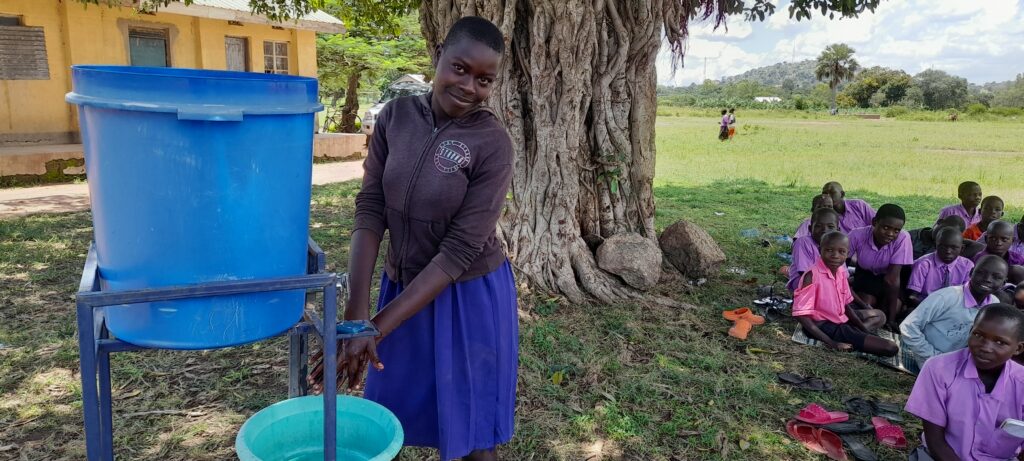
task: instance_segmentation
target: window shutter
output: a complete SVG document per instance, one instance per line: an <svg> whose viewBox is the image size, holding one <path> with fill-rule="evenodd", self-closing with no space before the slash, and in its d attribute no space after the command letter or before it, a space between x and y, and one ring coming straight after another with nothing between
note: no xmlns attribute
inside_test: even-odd
<svg viewBox="0 0 1024 461"><path fill-rule="evenodd" d="M0 80L45 80L50 79L43 27L7 26L0 26Z"/></svg>

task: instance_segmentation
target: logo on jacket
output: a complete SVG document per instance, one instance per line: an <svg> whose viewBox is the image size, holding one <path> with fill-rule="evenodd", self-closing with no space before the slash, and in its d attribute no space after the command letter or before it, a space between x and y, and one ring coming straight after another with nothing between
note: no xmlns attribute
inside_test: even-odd
<svg viewBox="0 0 1024 461"><path fill-rule="evenodd" d="M443 173L452 173L456 171L460 168L464 168L469 165L471 158L469 149L464 143L453 140L447 140L440 143L434 157L434 163L438 170Z"/></svg>

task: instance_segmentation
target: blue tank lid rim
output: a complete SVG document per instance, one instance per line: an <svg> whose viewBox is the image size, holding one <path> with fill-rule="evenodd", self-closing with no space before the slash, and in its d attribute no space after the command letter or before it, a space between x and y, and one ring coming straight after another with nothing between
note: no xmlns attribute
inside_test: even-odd
<svg viewBox="0 0 1024 461"><path fill-rule="evenodd" d="M126 75L146 75L164 77L189 79L198 77L207 78L213 78L225 80L239 80L294 83L318 83L317 79L313 77L280 74L204 69L172 67L119 66L114 65L71 65L73 71L101 72Z"/></svg>

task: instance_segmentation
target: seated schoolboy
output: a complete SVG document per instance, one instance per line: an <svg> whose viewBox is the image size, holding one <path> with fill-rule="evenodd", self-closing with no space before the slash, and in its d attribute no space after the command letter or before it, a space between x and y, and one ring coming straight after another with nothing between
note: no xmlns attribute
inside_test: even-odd
<svg viewBox="0 0 1024 461"><path fill-rule="evenodd" d="M866 201L858 199L851 199L845 198L845 192L841 184L835 181L826 183L823 187L822 194L829 196L832 200L835 211L840 214L840 230L848 234L858 228L871 225L875 216L875 211Z"/></svg>
<svg viewBox="0 0 1024 461"><path fill-rule="evenodd" d="M909 307L917 307L930 293L939 289L955 285L962 285L969 279L970 273L974 266L974 261L960 256L963 244L963 239L959 231L952 227L945 227L940 229L937 238L937 250L918 259L914 263L911 275L907 285Z"/></svg>
<svg viewBox="0 0 1024 461"><path fill-rule="evenodd" d="M819 244L822 236L827 233L838 230L839 215L832 208L822 208L814 211L811 220L811 234L794 240L792 251L793 261L790 266L789 277L787 288L791 291L795 291L799 284L803 273L813 266L818 258L820 253Z"/></svg>
<svg viewBox="0 0 1024 461"><path fill-rule="evenodd" d="M1012 241L1014 230L1014 226L1008 222L998 220L992 222L987 229L985 243L986 248L974 256L975 261L987 255L995 255L1005 260L1008 264L1019 266L1024 265L1024 254L1011 250Z"/></svg>
<svg viewBox="0 0 1024 461"><path fill-rule="evenodd" d="M993 304L981 309L971 327L966 348L939 355L926 362L911 391L905 410L921 419L923 424L922 445L911 455L910 459L997 461L1019 459L1024 439L1012 435L1000 427L1007 419L1024 420L1024 367L1010 359L1024 351L1024 314L1007 304Z"/></svg>
<svg viewBox="0 0 1024 461"><path fill-rule="evenodd" d="M833 205L830 197L828 196L819 194L813 197L811 211L812 213L817 210L823 208L832 209ZM799 225L795 231L793 237L794 241L799 238L807 236L811 234L811 218L808 218Z"/></svg>
<svg viewBox="0 0 1024 461"><path fill-rule="evenodd" d="M967 227L977 223L981 220L981 216L979 212L979 205L983 197L981 188L978 183L971 181L964 181L958 187L958 196L960 203L945 207L941 210L936 222L940 221L947 216L958 216L963 219Z"/></svg>
<svg viewBox="0 0 1024 461"><path fill-rule="evenodd" d="M979 260L972 271L970 279L965 285L947 287L931 293L919 306L904 319L900 326L903 360L904 367L913 373L917 373L926 360L936 355L962 348L966 345L968 333L980 306L1000 302L994 293L1002 287L1007 277L1008 266L1001 258L989 256Z"/></svg>
<svg viewBox="0 0 1024 461"><path fill-rule="evenodd" d="M886 315L888 320L887 327L894 332L898 327L897 318L902 307L903 289L901 274L902 267L913 263L911 242L908 233L902 230L906 220L904 210L895 204L884 204L878 211L870 226L856 229L849 234L850 246L850 256L855 259L856 269L852 286L855 293L868 304L880 308Z"/></svg>
<svg viewBox="0 0 1024 461"><path fill-rule="evenodd" d="M915 260L923 256L936 250L936 236L943 227L952 227L958 229L958 233L962 234L966 229L963 219L956 215L948 216L940 220L931 227L926 227L909 230L908 233L911 238L914 257Z"/></svg>
<svg viewBox="0 0 1024 461"><path fill-rule="evenodd" d="M1004 203L1002 199L996 196L988 196L983 199L980 211L981 218L979 222L971 226L968 226L963 235L965 238L977 241L992 222L1000 219L1003 215Z"/></svg>
<svg viewBox="0 0 1024 461"><path fill-rule="evenodd" d="M1024 253L1024 236L1024 216L1022 216L1021 221L1014 225L1013 239L1010 248L1013 251L1020 253ZM979 238L978 242L984 242L987 236L985 232Z"/></svg>
<svg viewBox="0 0 1024 461"><path fill-rule="evenodd" d="M835 230L821 237L819 256L814 265L803 274L799 287L794 294L792 316L798 320L807 336L822 342L839 351L860 351L890 357L898 353L897 344L869 333L885 323L885 315L879 310L867 308L854 309L855 298L849 286L846 265L849 243L847 236Z"/></svg>

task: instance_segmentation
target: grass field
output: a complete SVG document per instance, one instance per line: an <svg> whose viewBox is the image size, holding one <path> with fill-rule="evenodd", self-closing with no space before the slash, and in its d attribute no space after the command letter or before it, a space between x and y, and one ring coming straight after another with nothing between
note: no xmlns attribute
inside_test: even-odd
<svg viewBox="0 0 1024 461"><path fill-rule="evenodd" d="M986 192L1004 196L1019 219L1024 193L1019 181L1024 169L1024 125L991 123L958 124L847 120L843 121L743 116L739 136L728 145L716 141L714 119L662 116L658 120L657 224L660 229L683 217L706 227L730 258L719 275L696 287L669 273L656 291L699 307L688 311L644 304L576 305L542 294L523 294L521 309L521 355L516 438L501 451L507 460L635 459L640 460L820 460L788 439L783 423L808 401L838 408L845 397L861 394L904 403L913 379L848 355L792 344L788 339L794 324L790 321L757 327L746 344L728 338L720 310L748 304L758 284L779 283L777 253L787 248L740 237L741 229L756 228L767 236L790 233L807 212L810 198L826 179L841 180L850 194L877 205L889 201L905 205L913 226L929 223L940 207L955 200L955 185L963 179L978 179ZM0 459L84 459L73 298L92 228L88 212L0 220L0 441ZM272 341L258 345L207 352L154 352L115 355L113 370L116 440L118 459L232 460L234 436L245 417L286 395L284 341ZM327 252L330 270L344 270L356 182L314 188L311 233ZM837 389L828 395L792 391L775 384L775 373L785 370L828 377ZM905 454L879 447L866 435L863 440L886 460L905 459ZM431 459L428 451L408 449L401 460ZM908 440L915 440L920 427L907 415ZM558 370L566 376L557 385L551 377Z"/></svg>

